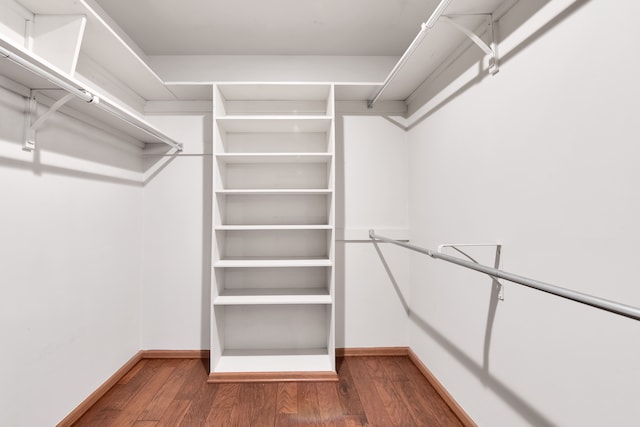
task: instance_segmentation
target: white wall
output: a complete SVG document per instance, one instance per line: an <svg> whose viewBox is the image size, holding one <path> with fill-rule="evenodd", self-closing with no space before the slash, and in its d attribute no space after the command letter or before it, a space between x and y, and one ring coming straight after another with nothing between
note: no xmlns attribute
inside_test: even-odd
<svg viewBox="0 0 640 427"><path fill-rule="evenodd" d="M336 134L337 145L336 150L337 185L336 222L338 240L336 247L336 347L341 348L382 347L408 346L408 319L405 305L409 298L409 254L399 248L383 244L379 245L380 251L389 268L387 273L383 262L375 247L368 239L368 229L374 228L381 233L388 232L398 235L406 235L408 228L408 149L406 131L382 117L368 116L338 116Z"/></svg>
<svg viewBox="0 0 640 427"><path fill-rule="evenodd" d="M212 172L211 139L212 125L210 113L190 113L182 115L159 114L147 117L149 121L177 140L184 143L184 151L175 157L149 157L146 162L147 174L144 191L144 226L145 232L142 295L142 349L161 349L180 350L209 349L209 322L211 259L211 222Z"/></svg>
<svg viewBox="0 0 640 427"><path fill-rule="evenodd" d="M25 102L24 98L0 88L0 344L0 426L36 426L53 425L62 419L140 349L139 284L141 276L142 240L142 166L139 157L107 135L58 113L37 133L38 149L33 154L21 151Z"/></svg>
<svg viewBox="0 0 640 427"><path fill-rule="evenodd" d="M503 269L616 301L640 307L639 267L640 227L639 166L640 58L637 54L639 3L632 1L578 1L547 24L549 16L535 16L501 45L502 67L497 77L475 77L477 66L442 90L444 94L410 117L416 125L409 133L410 155L410 212L412 243L434 249L440 243L503 243ZM640 415L639 398L640 323L512 284L505 284L505 302L495 303L491 298L491 283L488 277L415 254L411 259L411 346L479 426L572 426L635 425ZM504 18L503 30L518 19L519 5ZM476 252L480 262L492 264L491 254L486 250ZM566 2L550 2L543 12L560 11Z"/></svg>

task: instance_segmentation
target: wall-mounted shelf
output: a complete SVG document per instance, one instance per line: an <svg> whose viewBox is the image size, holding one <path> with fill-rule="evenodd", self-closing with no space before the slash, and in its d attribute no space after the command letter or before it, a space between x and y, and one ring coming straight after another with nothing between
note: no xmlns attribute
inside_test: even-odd
<svg viewBox="0 0 640 427"><path fill-rule="evenodd" d="M34 14L37 22L38 16L85 16L86 22L79 51L77 67L71 75L79 74L79 80L86 80L107 84L106 80L97 82L102 79L101 73L105 71L122 84L129 88L144 100L170 100L176 98L153 70L147 65L146 56L136 45L111 19L94 0L58 0L54 2L39 0L20 0L20 3Z"/></svg>
<svg viewBox="0 0 640 427"><path fill-rule="evenodd" d="M105 125L105 128L113 128L144 144L167 144L180 150L182 145L161 132L149 123L140 115L121 103L77 80L50 63L35 54L0 37L0 73L8 79L23 86L25 91L31 89L30 93L21 93L25 96L32 96L34 90L55 101L63 97L69 88L81 94L89 94L85 99L73 98L68 101L65 106L66 111L79 111L81 115L90 117ZM25 69L25 65L29 67L29 71ZM87 102L88 97L91 101Z"/></svg>
<svg viewBox="0 0 640 427"><path fill-rule="evenodd" d="M93 0L60 0L55 2L40 0L10 0L17 3L16 7L3 10L7 15L0 26L0 73L3 77L4 86L32 99L36 95L39 103L89 123L107 131L112 130L114 134L143 148L147 144L167 144L181 151L181 145L146 121L141 112L147 100L175 100L175 96L147 64L145 55L139 49ZM24 149L33 150L36 128L44 123L35 116L35 102L32 102ZM64 99L65 91L74 94L76 98Z"/></svg>

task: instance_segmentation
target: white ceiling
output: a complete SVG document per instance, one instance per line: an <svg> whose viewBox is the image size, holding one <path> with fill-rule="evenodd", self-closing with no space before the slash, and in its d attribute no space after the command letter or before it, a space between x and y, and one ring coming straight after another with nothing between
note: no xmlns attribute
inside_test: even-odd
<svg viewBox="0 0 640 427"><path fill-rule="evenodd" d="M428 19L439 0L178 0L95 0L147 55L221 55L225 54L270 55L401 55L420 29L420 24Z"/></svg>

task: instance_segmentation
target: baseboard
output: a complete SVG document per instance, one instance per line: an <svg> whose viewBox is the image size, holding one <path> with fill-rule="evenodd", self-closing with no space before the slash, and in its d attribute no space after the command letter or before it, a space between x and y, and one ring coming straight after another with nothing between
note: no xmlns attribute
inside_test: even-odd
<svg viewBox="0 0 640 427"><path fill-rule="evenodd" d="M167 359L208 359L210 355L210 350L142 350L142 359L154 359L158 358Z"/></svg>
<svg viewBox="0 0 640 427"><path fill-rule="evenodd" d="M415 353L414 351L409 348L407 354L409 358L447 404L465 427L477 427L477 425L458 403L457 403L453 397L433 374L424 364Z"/></svg>
<svg viewBox="0 0 640 427"><path fill-rule="evenodd" d="M142 351L139 351L99 387L92 393L61 421L55 427L68 427L77 421L102 397L113 387L139 362L143 359Z"/></svg>
<svg viewBox="0 0 640 427"><path fill-rule="evenodd" d="M277 382L293 382L338 381L338 376L336 372L315 371L303 372L236 372L228 373L224 372L212 373L210 374L207 382L212 383L232 383Z"/></svg>
<svg viewBox="0 0 640 427"><path fill-rule="evenodd" d="M336 348L336 357L362 357L371 356L375 357L394 356L408 356L409 352L409 347L365 347L363 348Z"/></svg>

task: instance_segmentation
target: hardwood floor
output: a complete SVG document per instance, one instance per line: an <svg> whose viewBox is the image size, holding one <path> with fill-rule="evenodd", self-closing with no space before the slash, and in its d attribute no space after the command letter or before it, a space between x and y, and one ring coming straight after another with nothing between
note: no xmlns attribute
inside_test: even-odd
<svg viewBox="0 0 640 427"><path fill-rule="evenodd" d="M447 427L462 426L459 420L415 366L407 357L347 357L338 359L339 382L238 383L208 384L208 361L199 359L143 359L77 421L73 426L129 426L138 427L185 426L357 426L422 426Z"/></svg>

